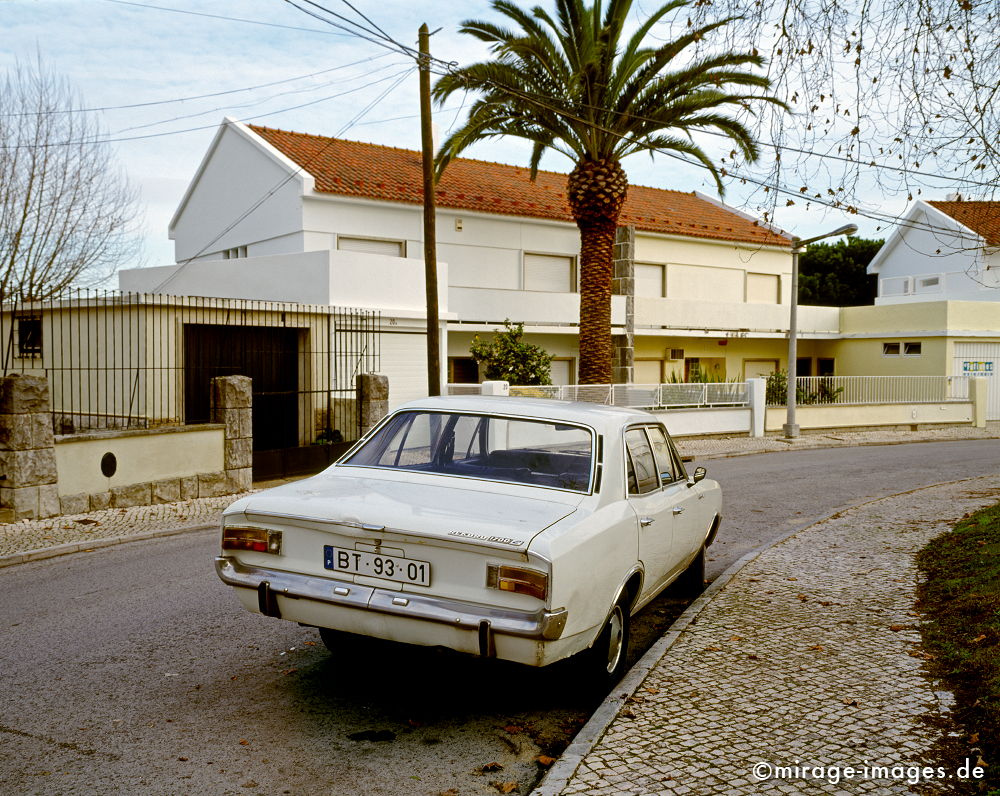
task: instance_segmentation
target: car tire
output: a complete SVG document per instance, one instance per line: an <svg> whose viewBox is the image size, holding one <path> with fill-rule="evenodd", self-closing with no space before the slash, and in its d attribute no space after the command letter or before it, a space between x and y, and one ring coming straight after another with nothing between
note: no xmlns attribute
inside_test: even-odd
<svg viewBox="0 0 1000 796"><path fill-rule="evenodd" d="M605 692L619 681L626 671L630 636L630 614L628 601L624 596L613 607L594 645L581 656L582 674L590 687Z"/></svg>
<svg viewBox="0 0 1000 796"><path fill-rule="evenodd" d="M674 591L678 596L689 597L696 597L704 591L705 585L705 561L706 551L703 544L696 556L688 566L678 577L674 583Z"/></svg>

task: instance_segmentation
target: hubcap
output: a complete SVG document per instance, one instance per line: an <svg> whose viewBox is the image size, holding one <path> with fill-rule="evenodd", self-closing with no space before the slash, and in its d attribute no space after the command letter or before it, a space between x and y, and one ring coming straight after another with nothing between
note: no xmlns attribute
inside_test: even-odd
<svg viewBox="0 0 1000 796"><path fill-rule="evenodd" d="M623 652L623 617L620 605L616 605L611 615L608 620L607 669L608 674L612 674L616 668Z"/></svg>

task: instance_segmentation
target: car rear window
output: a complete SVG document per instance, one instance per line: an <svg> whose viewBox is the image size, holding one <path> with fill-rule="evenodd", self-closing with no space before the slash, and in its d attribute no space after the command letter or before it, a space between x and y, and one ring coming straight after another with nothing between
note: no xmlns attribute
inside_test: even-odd
<svg viewBox="0 0 1000 796"><path fill-rule="evenodd" d="M520 483L584 492L590 489L593 460L593 432L585 427L551 421L473 414L418 411L408 411L396 414L356 451L341 463L345 465L413 470L497 481Z"/></svg>

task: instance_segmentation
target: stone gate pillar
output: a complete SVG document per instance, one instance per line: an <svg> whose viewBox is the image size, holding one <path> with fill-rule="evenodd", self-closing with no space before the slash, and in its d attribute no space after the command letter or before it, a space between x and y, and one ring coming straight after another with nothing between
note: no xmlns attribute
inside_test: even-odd
<svg viewBox="0 0 1000 796"><path fill-rule="evenodd" d="M252 422L252 380L245 376L214 377L211 381L211 422L225 425L224 469L230 493L249 491L252 487L253 439Z"/></svg>
<svg viewBox="0 0 1000 796"><path fill-rule="evenodd" d="M359 423L359 430L361 435L367 434L388 412L388 398L389 390L388 379L385 375L377 374L359 374L356 378L356 394Z"/></svg>
<svg viewBox="0 0 1000 796"><path fill-rule="evenodd" d="M0 379L0 521L8 521L56 516L60 513L57 472L48 381L43 377L24 374L13 374Z"/></svg>

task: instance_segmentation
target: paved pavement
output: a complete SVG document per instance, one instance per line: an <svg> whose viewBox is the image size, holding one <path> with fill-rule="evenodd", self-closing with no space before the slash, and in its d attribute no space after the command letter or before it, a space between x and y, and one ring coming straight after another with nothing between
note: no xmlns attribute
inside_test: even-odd
<svg viewBox="0 0 1000 796"><path fill-rule="evenodd" d="M931 538L949 529L967 512L1000 501L1000 474L919 489L863 504L822 521L734 564L695 602L615 689L534 792L534 796L653 794L758 794L951 793L974 777L971 767L980 761L949 714L953 698L928 676L920 644L919 615L914 609L918 574L913 557Z"/></svg>
<svg viewBox="0 0 1000 796"><path fill-rule="evenodd" d="M928 678L919 646L918 616L913 609L917 574L912 557L930 538L947 529L966 512L1000 500L1000 475L929 487L854 507L736 562L696 601L614 690L535 791L535 795L578 794L908 793L915 784L926 792L950 792L965 760L948 712L951 697ZM218 525L219 513L232 496L0 525L0 566L128 541ZM680 440L681 453L703 458L805 448L1000 437L1000 422L983 429L951 428L901 432L871 431L808 435L792 443L774 437ZM947 743L952 758L941 760L942 743ZM947 764L945 771L911 768Z"/></svg>

